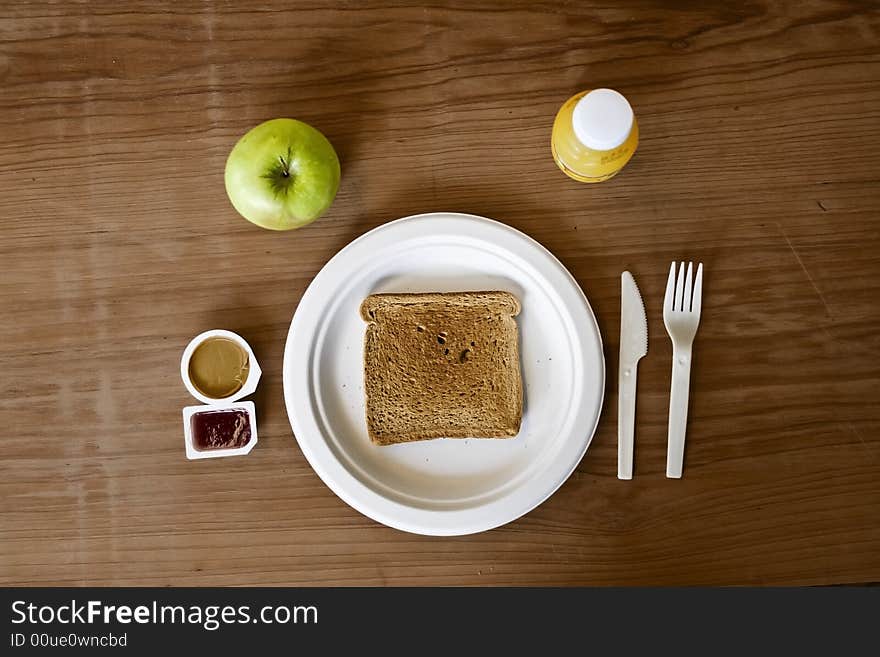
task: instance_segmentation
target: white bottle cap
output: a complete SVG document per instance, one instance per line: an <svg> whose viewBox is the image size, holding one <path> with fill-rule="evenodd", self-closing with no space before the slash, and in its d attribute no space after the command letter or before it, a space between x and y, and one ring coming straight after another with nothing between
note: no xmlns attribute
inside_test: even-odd
<svg viewBox="0 0 880 657"><path fill-rule="evenodd" d="M633 112L631 106L623 95L611 89L602 88L590 91L577 102L572 115L573 128L577 139L590 149L599 150L610 150L618 147L626 141L633 124Z"/></svg>

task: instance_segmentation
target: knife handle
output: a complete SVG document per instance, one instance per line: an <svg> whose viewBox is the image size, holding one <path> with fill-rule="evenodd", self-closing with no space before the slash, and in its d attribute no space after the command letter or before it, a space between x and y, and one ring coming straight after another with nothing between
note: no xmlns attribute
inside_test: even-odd
<svg viewBox="0 0 880 657"><path fill-rule="evenodd" d="M618 425L618 478L622 480L632 480L633 463L635 414L637 381L637 362L630 367L620 367L619 382Z"/></svg>

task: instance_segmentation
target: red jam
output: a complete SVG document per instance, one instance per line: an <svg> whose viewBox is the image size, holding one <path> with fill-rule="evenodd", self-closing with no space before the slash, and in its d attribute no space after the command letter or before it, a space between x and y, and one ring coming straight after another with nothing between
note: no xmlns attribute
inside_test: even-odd
<svg viewBox="0 0 880 657"><path fill-rule="evenodd" d="M251 440L251 425L248 411L241 409L224 409L226 410L207 411L195 413L191 419L193 441L195 448L199 450L230 449L244 447Z"/></svg>

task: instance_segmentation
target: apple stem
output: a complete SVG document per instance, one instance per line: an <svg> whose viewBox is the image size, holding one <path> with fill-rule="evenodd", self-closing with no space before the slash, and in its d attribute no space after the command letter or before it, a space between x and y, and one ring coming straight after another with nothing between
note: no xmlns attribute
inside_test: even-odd
<svg viewBox="0 0 880 657"><path fill-rule="evenodd" d="M264 173L261 177L267 180L275 196L281 196L287 194L289 189L293 183L294 177L291 173L290 169L292 161L292 153L289 146L285 157L284 155L278 155L278 163L271 165L270 169Z"/></svg>

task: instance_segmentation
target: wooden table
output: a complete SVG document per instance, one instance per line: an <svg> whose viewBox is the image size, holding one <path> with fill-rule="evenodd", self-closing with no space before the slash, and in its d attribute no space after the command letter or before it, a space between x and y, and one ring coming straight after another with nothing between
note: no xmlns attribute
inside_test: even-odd
<svg viewBox="0 0 880 657"><path fill-rule="evenodd" d="M579 2L449 3L439 8L371 3L209 6L176 1L162 10L133 3L6 3L0 11L0 192L2 451L0 466L0 583L149 585L826 584L880 581L880 42L880 16L870 3L761 1L748 3ZM545 244L570 269L590 298L605 340L609 384L600 428L576 472L551 499L520 520L481 535L444 539L408 535L379 525L344 505L314 474L293 439L282 398L281 363L287 328L300 296L324 263L351 239L398 216L451 208L503 220ZM295 116L323 130L340 153L344 175L336 203L318 223L288 234L260 230L237 216L224 194L223 163L235 140L257 122L277 116ZM179 379L179 354L192 335L213 326L238 330L252 343L265 370L257 402L261 444L246 458L191 462L184 459L180 407L192 403ZM576 184L557 171L548 148L554 112L569 95L595 85L624 91L634 106L643 133L638 154L619 177L599 185ZM680 482L664 478L671 348L661 320L661 302L670 260L701 259L706 267L703 319L696 342L685 475ZM641 365L635 479L616 480L616 390L620 272L633 270L647 301L651 350Z"/></svg>

